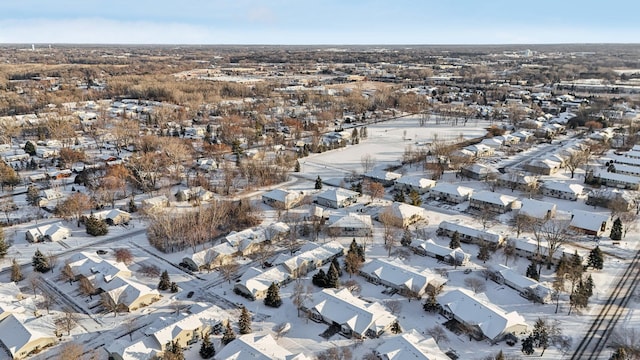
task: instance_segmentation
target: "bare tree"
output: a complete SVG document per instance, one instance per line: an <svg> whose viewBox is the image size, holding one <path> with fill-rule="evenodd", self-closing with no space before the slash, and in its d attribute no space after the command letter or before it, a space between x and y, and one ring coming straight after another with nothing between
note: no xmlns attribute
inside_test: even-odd
<svg viewBox="0 0 640 360"><path fill-rule="evenodd" d="M640 359L640 331L636 328L620 328L618 329L614 329L611 338L611 342L614 348L623 348L630 357L630 359Z"/></svg>
<svg viewBox="0 0 640 360"><path fill-rule="evenodd" d="M372 155L368 153L361 156L361 163L363 170L364 174L372 170L374 165L376 161L376 159L371 156Z"/></svg>
<svg viewBox="0 0 640 360"><path fill-rule="evenodd" d="M131 317L124 322L125 329L126 327L127 334L129 334L130 340L131 342L132 340L132 335L138 326L137 322L135 317Z"/></svg>
<svg viewBox="0 0 640 360"><path fill-rule="evenodd" d="M273 329L276 335L275 338L278 339L287 333L290 328L291 325L289 323L285 322L275 325L274 329Z"/></svg>
<svg viewBox="0 0 640 360"><path fill-rule="evenodd" d="M83 353L84 353L84 349L82 345L74 342L70 342L62 345L58 353L58 358L56 358L60 360L71 359L81 360Z"/></svg>
<svg viewBox="0 0 640 360"><path fill-rule="evenodd" d="M397 316L400 312L402 308L402 304L400 301L396 300L390 300L385 303L385 304L390 313Z"/></svg>
<svg viewBox="0 0 640 360"><path fill-rule="evenodd" d="M49 293L45 291L43 291L41 295L42 299L40 303L40 306L47 310L47 314L50 314L50 310L51 306L55 303L55 300L53 296Z"/></svg>
<svg viewBox="0 0 640 360"><path fill-rule="evenodd" d="M81 276L79 280L79 289L82 294L86 296L89 296L91 300L94 294L95 295L97 290L95 286L92 281L84 276Z"/></svg>
<svg viewBox="0 0 640 360"><path fill-rule="evenodd" d="M449 339L446 331L445 328L440 325L435 325L435 326L426 330L425 333L433 338L436 343L437 344L449 342Z"/></svg>
<svg viewBox="0 0 640 360"><path fill-rule="evenodd" d="M472 290L473 290L475 294L483 292L486 290L486 282L483 280L479 278L475 277L469 277L464 279L464 284Z"/></svg>
<svg viewBox="0 0 640 360"><path fill-rule="evenodd" d="M565 243L569 240L568 229L568 224L566 221L551 219L543 223L540 229L543 238L546 240L548 249L547 258L547 268L550 268L552 260L556 252L561 245Z"/></svg>
<svg viewBox="0 0 640 360"><path fill-rule="evenodd" d="M353 356L351 349L347 347L337 348L339 347L332 347L316 355L316 360L352 360Z"/></svg>
<svg viewBox="0 0 640 360"><path fill-rule="evenodd" d="M11 223L10 217L13 212L18 210L17 206L14 202L12 197L10 195L9 197L5 197L0 200L0 211L4 213L5 215L7 224Z"/></svg>
<svg viewBox="0 0 640 360"><path fill-rule="evenodd" d="M117 315L120 309L120 304L116 303L116 301L106 292L100 293L101 299L100 303L107 313L112 312L114 313L114 317L117 317Z"/></svg>
<svg viewBox="0 0 640 360"><path fill-rule="evenodd" d="M62 280L67 281L71 284L75 280L76 276L73 271L68 261L66 261L64 266L61 271L61 276Z"/></svg>
<svg viewBox="0 0 640 360"><path fill-rule="evenodd" d="M229 285L234 278L239 270L239 266L236 262L232 260L232 261L222 264L218 267L218 269L223 279L227 281L228 281Z"/></svg>
<svg viewBox="0 0 640 360"><path fill-rule="evenodd" d="M571 172L571 177L573 180L575 172L578 168L586 163L588 159L587 152L579 151L577 152L572 152L569 156L565 163L565 167Z"/></svg>
<svg viewBox="0 0 640 360"><path fill-rule="evenodd" d="M42 280L42 276L39 273L35 272L30 275L29 274L28 281L30 286L34 294L35 298L37 294L37 292L36 292Z"/></svg>
<svg viewBox="0 0 640 360"><path fill-rule="evenodd" d="M347 289L351 292L351 294L355 296L359 296L361 292L362 288L360 284L354 279L350 279L352 280L348 280L343 283L343 287Z"/></svg>
<svg viewBox="0 0 640 360"><path fill-rule="evenodd" d="M384 186L381 184L377 182L366 180L365 180L363 185L363 189L365 193L366 193L371 197L372 201L374 201L380 199L384 196L385 192Z"/></svg>
<svg viewBox="0 0 640 360"><path fill-rule="evenodd" d="M77 325L79 319L76 313L71 308L67 307L63 309L63 313L61 317L57 318L55 321L56 325L62 330L66 331L69 336L72 329L73 330Z"/></svg>
<svg viewBox="0 0 640 360"><path fill-rule="evenodd" d="M114 251L114 255L117 262L121 262L127 265L131 264L133 261L133 256L130 250L126 248L119 248Z"/></svg>
<svg viewBox="0 0 640 360"><path fill-rule="evenodd" d="M517 259L516 247L514 243L511 239L505 240L505 244L503 248L503 252L505 260L505 266L508 266L508 261L511 259Z"/></svg>

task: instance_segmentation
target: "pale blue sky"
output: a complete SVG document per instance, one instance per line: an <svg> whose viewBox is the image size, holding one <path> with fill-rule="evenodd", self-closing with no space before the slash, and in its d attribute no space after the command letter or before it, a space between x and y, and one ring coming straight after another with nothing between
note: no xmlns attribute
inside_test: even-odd
<svg viewBox="0 0 640 360"><path fill-rule="evenodd" d="M553 0L524 1L512 0L440 0L368 0L172 0L0 0L0 43L113 43L150 44L515 44L538 43L640 43L639 1Z"/></svg>

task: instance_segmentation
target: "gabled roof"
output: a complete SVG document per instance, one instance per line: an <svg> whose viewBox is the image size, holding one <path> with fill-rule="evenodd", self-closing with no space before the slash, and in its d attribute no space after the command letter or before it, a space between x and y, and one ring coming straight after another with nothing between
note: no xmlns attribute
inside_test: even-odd
<svg viewBox="0 0 640 360"><path fill-rule="evenodd" d="M426 210L418 206L414 206L409 204L397 202L394 201L389 207L392 215L397 218L402 219L410 219L416 216L426 220L427 217Z"/></svg>
<svg viewBox="0 0 640 360"><path fill-rule="evenodd" d="M469 257L470 255L466 253L459 247L455 249L450 249L449 247L443 246L437 244L431 239L425 240L419 239L415 239L411 242L410 246L416 248L420 248L427 252L432 253L439 256L445 257L450 256L457 260L462 260Z"/></svg>
<svg viewBox="0 0 640 360"><path fill-rule="evenodd" d="M275 200L283 203L290 202L294 201L299 198L300 195L298 193L280 189L274 189L270 191L263 194L261 197Z"/></svg>
<svg viewBox="0 0 640 360"><path fill-rule="evenodd" d="M382 344L376 348L376 352L381 355L386 360L447 360L451 359L446 354L442 352L433 338L426 338L413 328L407 332L396 336L386 338Z"/></svg>
<svg viewBox="0 0 640 360"><path fill-rule="evenodd" d="M574 183L569 184L564 182L554 181L546 181L543 185L543 187L550 190L554 190L562 192L571 193L576 195L580 195L583 192L584 188L582 185Z"/></svg>
<svg viewBox="0 0 640 360"><path fill-rule="evenodd" d="M465 289L455 289L440 296L438 302L444 307L454 314L458 318L470 325L477 325L484 335L490 339L494 339L498 337L505 331L512 326L517 325L522 325L526 327L525 319L515 311L507 313L499 307L489 302L484 294L474 294L470 291Z"/></svg>
<svg viewBox="0 0 640 360"><path fill-rule="evenodd" d="M364 214L349 213L346 215L344 215L336 219L329 219L332 220L334 221L328 226L331 228L350 228L371 229L372 225L371 216Z"/></svg>
<svg viewBox="0 0 640 360"><path fill-rule="evenodd" d="M521 200L522 205L520 209L519 214L526 215L538 219L542 219L546 217L549 213L555 211L556 205L552 203L533 199L525 198Z"/></svg>
<svg viewBox="0 0 640 360"><path fill-rule="evenodd" d="M74 274L88 277L99 274L103 278L99 279L108 282L117 277L127 277L131 276L131 271L124 264L103 259L98 256L88 252L82 252L73 255L67 260Z"/></svg>
<svg viewBox="0 0 640 360"><path fill-rule="evenodd" d="M139 282L129 278L116 277L115 279L107 283L103 283L97 282L96 286L103 289L115 304L122 304L129 307L139 299L148 296L154 296L159 297L160 295L158 291L147 286Z"/></svg>
<svg viewBox="0 0 640 360"><path fill-rule="evenodd" d="M438 192L446 194L449 194L457 196L463 196L461 197L467 196L473 193L473 189L471 188L453 184L451 183L438 182L431 190L433 192Z"/></svg>
<svg viewBox="0 0 640 360"><path fill-rule="evenodd" d="M12 314L0 321L0 341L11 354L14 358L18 356L19 351L26 345L39 339L47 339L52 343L56 343L56 339L53 335L48 335L33 328L20 320Z"/></svg>
<svg viewBox="0 0 640 360"><path fill-rule="evenodd" d="M308 360L309 358L303 354L293 354L286 349L280 346L270 334L246 334L239 337L224 347L215 355L214 359L221 360L293 360Z"/></svg>
<svg viewBox="0 0 640 360"><path fill-rule="evenodd" d="M440 285L446 283L446 280L435 274L425 270L419 271L398 261L391 261L380 259L373 259L361 267L360 271L375 277L381 280L399 287L403 287L410 291L414 291L418 292L423 290L428 284L434 281Z"/></svg>
<svg viewBox="0 0 640 360"><path fill-rule="evenodd" d="M370 178L385 181L393 181L402 177L402 174L391 172L379 170L374 170L364 174L364 176Z"/></svg>
<svg viewBox="0 0 640 360"><path fill-rule="evenodd" d="M344 326L347 326L356 333L363 335L370 329L374 330L376 333L386 328L396 321L396 317L377 302L368 303L352 295L347 288L341 290L325 289L313 295L314 303L313 308L324 317Z"/></svg>
<svg viewBox="0 0 640 360"><path fill-rule="evenodd" d="M417 175L415 176L404 176L396 180L396 184L401 184L409 186L423 189L430 188L436 185L436 180L427 179L421 176Z"/></svg>
<svg viewBox="0 0 640 360"><path fill-rule="evenodd" d="M573 210L570 225L575 228L592 231L600 231L603 222L607 222L611 219L609 214L595 213L587 211L579 210Z"/></svg>
<svg viewBox="0 0 640 360"><path fill-rule="evenodd" d="M478 192L474 192L471 196L471 200L481 201L482 202L504 206L508 206L518 199L517 197L507 195L499 193L488 191L480 191Z"/></svg>
<svg viewBox="0 0 640 360"><path fill-rule="evenodd" d="M338 203L347 199L357 197L359 194L356 192L346 189L339 188L335 189L330 189L315 195L319 198L321 198Z"/></svg>
<svg viewBox="0 0 640 360"><path fill-rule="evenodd" d="M446 230L455 232L456 231L461 235L466 235L475 238L483 239L483 240L495 243L498 243L502 241L502 235L489 231L482 230L463 224L455 222L443 221L439 224L439 228Z"/></svg>
<svg viewBox="0 0 640 360"><path fill-rule="evenodd" d="M640 178L635 176L604 171L599 170L594 172L594 176L602 179L615 181L617 182L631 184L636 184L636 185L640 183Z"/></svg>

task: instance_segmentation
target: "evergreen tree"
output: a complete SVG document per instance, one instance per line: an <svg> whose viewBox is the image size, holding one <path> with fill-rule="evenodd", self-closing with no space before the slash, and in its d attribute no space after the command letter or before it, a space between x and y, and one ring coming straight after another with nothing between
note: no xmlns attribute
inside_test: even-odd
<svg viewBox="0 0 640 360"><path fill-rule="evenodd" d="M613 240L621 240L623 231L622 223L620 219L621 218L616 218L612 226L610 234L610 238Z"/></svg>
<svg viewBox="0 0 640 360"><path fill-rule="evenodd" d="M294 172L299 173L301 171L301 167L299 162L297 159L294 166Z"/></svg>
<svg viewBox="0 0 640 360"><path fill-rule="evenodd" d="M571 261L570 267L570 271L578 272L579 274L583 274L584 268L582 263L582 259L579 254L578 256L577 250L576 250L573 255Z"/></svg>
<svg viewBox="0 0 640 360"><path fill-rule="evenodd" d="M537 268L537 264L535 260L532 260L526 271L526 276L537 281L539 280L539 274Z"/></svg>
<svg viewBox="0 0 640 360"><path fill-rule="evenodd" d="M599 248L599 246L596 246L595 248L590 251L588 258L587 266L589 266L595 269L600 270L603 268L604 257L602 252Z"/></svg>
<svg viewBox="0 0 640 360"><path fill-rule="evenodd" d="M16 282L23 280L23 276L21 272L21 268L19 264L17 263L16 259L12 259L11 277L11 281Z"/></svg>
<svg viewBox="0 0 640 360"><path fill-rule="evenodd" d="M532 355L534 352L534 341L532 335L529 335L527 338L522 341L522 352L527 355Z"/></svg>
<svg viewBox="0 0 640 360"><path fill-rule="evenodd" d="M569 271L570 266L570 262L565 253L563 253L558 262L555 269L558 276L562 277L563 276Z"/></svg>
<svg viewBox="0 0 640 360"><path fill-rule="evenodd" d="M451 249L455 249L460 247L460 236L457 230L452 235L449 245L450 250Z"/></svg>
<svg viewBox="0 0 640 360"><path fill-rule="evenodd" d="M408 227L405 227L402 238L401 239L401 245L404 246L410 246L410 245L412 241L412 236L411 232Z"/></svg>
<svg viewBox="0 0 640 360"><path fill-rule="evenodd" d="M228 319L221 341L223 345L226 345L235 339L236 337L235 333L231 327L231 323Z"/></svg>
<svg viewBox="0 0 640 360"><path fill-rule="evenodd" d="M420 206L422 203L422 199L420 195L417 191L413 190L409 193L410 204L416 206Z"/></svg>
<svg viewBox="0 0 640 360"><path fill-rule="evenodd" d="M267 306L277 308L281 306L282 305L282 301L280 297L278 284L272 283L268 288L266 296L264 300L264 304Z"/></svg>
<svg viewBox="0 0 640 360"><path fill-rule="evenodd" d="M171 284L170 278L168 273L166 269L161 273L160 280L158 285L158 289L162 291L167 290L170 288Z"/></svg>
<svg viewBox="0 0 640 360"><path fill-rule="evenodd" d="M28 155L35 156L36 154L36 147L31 141L27 141L25 144L24 149L25 153L30 154Z"/></svg>
<svg viewBox="0 0 640 360"><path fill-rule="evenodd" d="M340 286L339 276L338 271L335 266L331 264L328 271L326 283L327 287L334 288L339 288Z"/></svg>
<svg viewBox="0 0 640 360"><path fill-rule="evenodd" d="M38 188L34 185L29 185L28 190L27 188L26 199L27 203L32 206L37 206L38 204L38 200L40 197Z"/></svg>
<svg viewBox="0 0 640 360"><path fill-rule="evenodd" d="M128 204L128 209L129 213L133 213L137 211L137 206L132 196Z"/></svg>
<svg viewBox="0 0 640 360"><path fill-rule="evenodd" d="M44 273L48 272L50 269L50 265L48 260L46 256L38 249L37 249L33 257L32 258L32 265L35 271L39 272Z"/></svg>
<svg viewBox="0 0 640 360"><path fill-rule="evenodd" d="M343 273L342 268L341 268L337 258L335 257L334 257L331 262L334 267L338 270L338 276L341 277L343 276Z"/></svg>
<svg viewBox="0 0 640 360"><path fill-rule="evenodd" d="M543 356L544 352L549 346L550 342L550 338L549 329L546 322L542 319L538 318L534 325L533 333L532 333L535 346L542 348L541 356Z"/></svg>
<svg viewBox="0 0 640 360"><path fill-rule="evenodd" d="M394 195L393 200L397 202L405 202L405 198L404 193L402 190L397 190Z"/></svg>
<svg viewBox="0 0 640 360"><path fill-rule="evenodd" d="M352 252L354 253L360 258L361 262L364 262L365 260L363 247L356 242L355 238L353 238L352 243L351 241L350 246L348 252Z"/></svg>
<svg viewBox="0 0 640 360"><path fill-rule="evenodd" d="M480 246L479 252L477 256L479 260L483 261L484 264L485 262L491 258L491 254L489 248L489 246L485 243L483 242Z"/></svg>
<svg viewBox="0 0 640 360"><path fill-rule="evenodd" d="M595 285L592 277L590 273L586 280L584 286L584 290L585 294L589 299L593 294L593 289Z"/></svg>
<svg viewBox="0 0 640 360"><path fill-rule="evenodd" d="M398 334L402 332L402 330L397 320L393 322L390 329L393 334Z"/></svg>
<svg viewBox="0 0 640 360"><path fill-rule="evenodd" d="M312 283L317 286L319 287L326 288L327 286L327 277L323 269L320 269L312 278Z"/></svg>
<svg viewBox="0 0 640 360"><path fill-rule="evenodd" d="M1 227L0 230L0 259L2 259L7 255L9 246L6 242L4 236L4 232Z"/></svg>
<svg viewBox="0 0 640 360"><path fill-rule="evenodd" d="M102 236L108 234L108 227L106 223L103 219L97 219L92 213L89 218L86 219L85 225L87 234L94 236Z"/></svg>
<svg viewBox="0 0 640 360"><path fill-rule="evenodd" d="M251 325L251 316L247 309L243 306L241 310L241 313L238 324L239 332L241 335L248 334L252 332Z"/></svg>
<svg viewBox="0 0 640 360"><path fill-rule="evenodd" d="M173 293L177 293L179 291L179 287L178 287L177 283L173 282L171 282L170 287L170 292Z"/></svg>
<svg viewBox="0 0 640 360"><path fill-rule="evenodd" d="M323 186L322 181L322 180L318 174L316 181L315 179L315 189L322 189Z"/></svg>
<svg viewBox="0 0 640 360"><path fill-rule="evenodd" d="M583 280L581 279L570 296L570 312L572 307L579 308L586 308L588 304L589 295L589 291Z"/></svg>
<svg viewBox="0 0 640 360"><path fill-rule="evenodd" d="M201 358L206 359L212 358L215 354L215 349L210 339L210 335L209 332L206 332L203 337L203 341L201 347L199 351Z"/></svg>

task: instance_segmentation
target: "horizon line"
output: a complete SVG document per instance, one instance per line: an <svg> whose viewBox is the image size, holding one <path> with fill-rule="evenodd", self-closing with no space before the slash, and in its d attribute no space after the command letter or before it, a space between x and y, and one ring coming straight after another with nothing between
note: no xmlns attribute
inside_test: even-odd
<svg viewBox="0 0 640 360"><path fill-rule="evenodd" d="M9 42L7 43L0 43L0 46L35 45L54 46L52 45L64 46L73 45L124 46L320 46L324 47L329 46L339 47L354 46L456 46L537 46L584 45L624 45L628 46L633 45L640 45L640 42L569 42L547 43L412 43L354 43L334 44L330 43L302 44L293 43L289 44L281 43L282 44L274 43L120 43L116 42L112 43L98 43L62 42L58 43L36 42Z"/></svg>

